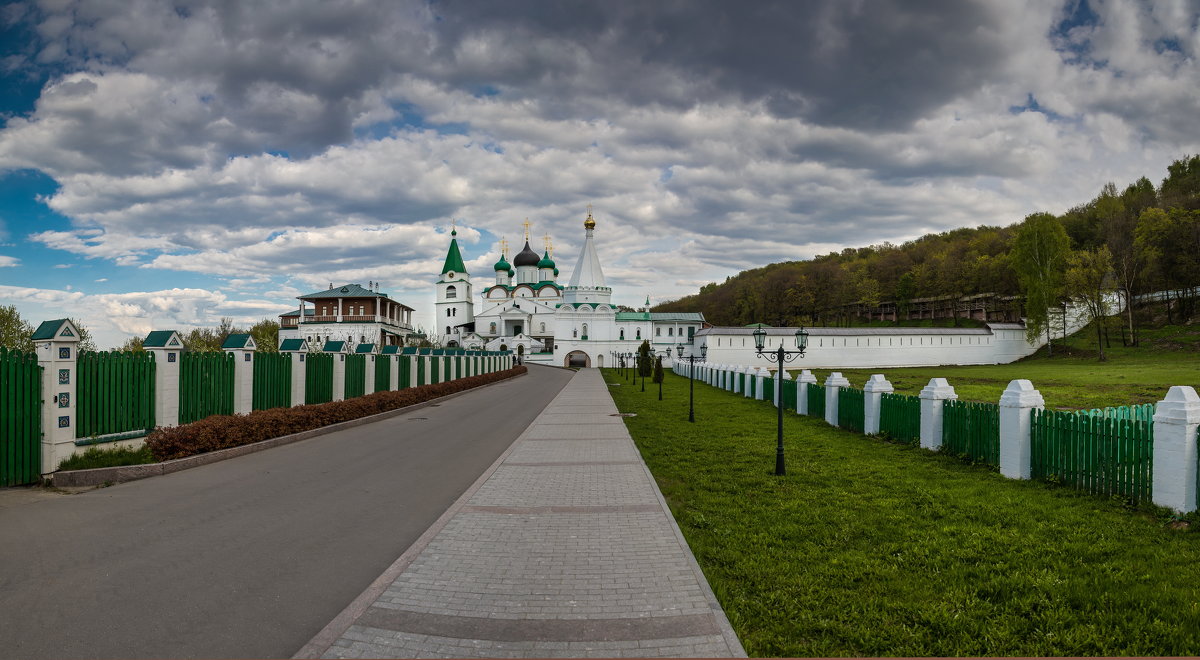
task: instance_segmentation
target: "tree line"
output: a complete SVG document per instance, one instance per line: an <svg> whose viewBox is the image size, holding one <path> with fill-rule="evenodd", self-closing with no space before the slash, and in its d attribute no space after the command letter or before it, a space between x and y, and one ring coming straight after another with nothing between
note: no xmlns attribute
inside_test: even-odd
<svg viewBox="0 0 1200 660"><path fill-rule="evenodd" d="M1035 212L1016 225L963 228L923 236L899 245L885 243L817 256L810 260L778 263L751 270L702 287L697 294L658 305L654 311L701 311L712 324L737 326L760 322L778 326L850 324L845 311L850 305L866 310L888 301L901 309L921 299L989 293L1024 297L1024 311L1031 334L1047 332L1051 320L1047 311L1071 299L1103 316L1114 293L1129 301L1142 293L1161 292L1168 323L1180 322L1194 315L1200 276L1200 158L1199 154L1174 161L1158 188L1145 176L1121 189L1107 182L1096 197L1059 215ZM1137 331L1131 305L1126 305L1125 342L1137 344Z"/></svg>

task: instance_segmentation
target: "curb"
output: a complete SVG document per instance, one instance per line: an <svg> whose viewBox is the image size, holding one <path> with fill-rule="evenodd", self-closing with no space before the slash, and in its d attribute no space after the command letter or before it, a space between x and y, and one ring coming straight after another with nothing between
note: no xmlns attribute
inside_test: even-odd
<svg viewBox="0 0 1200 660"><path fill-rule="evenodd" d="M398 416L469 393L479 388L510 381L528 374L526 373L507 378L409 406L301 432L244 445L158 463L55 472L50 474L47 480L55 487L78 487L110 485L163 475L214 463L367 424Z"/></svg>

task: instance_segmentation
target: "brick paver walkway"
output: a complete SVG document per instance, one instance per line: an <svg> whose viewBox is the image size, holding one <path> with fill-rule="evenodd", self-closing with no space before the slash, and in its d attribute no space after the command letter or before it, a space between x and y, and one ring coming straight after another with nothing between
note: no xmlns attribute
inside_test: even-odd
<svg viewBox="0 0 1200 660"><path fill-rule="evenodd" d="M353 658L374 657L746 657L623 424L599 371L581 370L495 465L400 559L296 657Z"/></svg>

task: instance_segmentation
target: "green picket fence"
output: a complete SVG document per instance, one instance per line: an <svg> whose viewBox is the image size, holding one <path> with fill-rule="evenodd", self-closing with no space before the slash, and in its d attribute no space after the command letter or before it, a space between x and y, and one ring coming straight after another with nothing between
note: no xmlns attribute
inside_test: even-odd
<svg viewBox="0 0 1200 660"><path fill-rule="evenodd" d="M880 416L880 432L886 434L894 440L909 444L920 444L920 398L915 396L891 393L883 393L881 397Z"/></svg>
<svg viewBox="0 0 1200 660"><path fill-rule="evenodd" d="M942 450L965 456L973 460L995 466L999 466L999 408L996 404L951 400L944 400L943 407Z"/></svg>
<svg viewBox="0 0 1200 660"><path fill-rule="evenodd" d="M825 414L825 390L822 386L812 383L808 383L806 396L808 415L813 417L824 418Z"/></svg>
<svg viewBox="0 0 1200 660"><path fill-rule="evenodd" d="M365 393L366 354L351 354L344 356L345 365L344 376L344 398L349 399L361 396Z"/></svg>
<svg viewBox="0 0 1200 660"><path fill-rule="evenodd" d="M399 379L399 389L405 389L413 386L411 372L412 356L403 355L398 358Z"/></svg>
<svg viewBox="0 0 1200 660"><path fill-rule="evenodd" d="M1146 422L1152 422L1155 410L1155 404L1144 404L1138 405L1097 409L1078 411L1078 414L1085 414L1090 416Z"/></svg>
<svg viewBox="0 0 1200 660"><path fill-rule="evenodd" d="M1134 503L1151 501L1152 495L1153 421L1143 410L1131 410L1108 415L1094 414L1090 411L1068 412L1034 409L1031 418L1031 477L1056 481L1093 494L1125 497ZM1150 405L1129 408L1154 408Z"/></svg>
<svg viewBox="0 0 1200 660"><path fill-rule="evenodd" d="M785 380L782 384L782 391L781 404L786 409L794 412L797 408L797 383L793 380Z"/></svg>
<svg viewBox="0 0 1200 660"><path fill-rule="evenodd" d="M103 435L136 431L149 431L155 427L155 360L150 352L114 352L81 352L77 358L76 414L76 438L92 438Z"/></svg>
<svg viewBox="0 0 1200 660"><path fill-rule="evenodd" d="M216 414L233 414L234 372L234 355L228 352L185 352L180 355L179 424L187 424Z"/></svg>
<svg viewBox="0 0 1200 660"><path fill-rule="evenodd" d="M762 400L770 403L774 401L774 392L776 383L774 378L766 377L759 381L762 385L763 390L761 398ZM758 392L756 392L756 398L758 398Z"/></svg>
<svg viewBox="0 0 1200 660"><path fill-rule="evenodd" d="M412 357L417 361L416 375L417 379L413 385L416 386L424 385L429 383L427 376L427 360L422 356L416 355Z"/></svg>
<svg viewBox="0 0 1200 660"><path fill-rule="evenodd" d="M290 355L278 353L261 353L254 354L252 406L253 410L263 410L273 408L291 406L292 361Z"/></svg>
<svg viewBox="0 0 1200 660"><path fill-rule="evenodd" d="M308 353L305 357L306 362L305 385L305 404L312 404L325 403L333 400L333 367L334 355L329 353Z"/></svg>
<svg viewBox="0 0 1200 660"><path fill-rule="evenodd" d="M21 485L37 482L41 473L41 381L43 368L39 365L36 354L9 350L0 346L0 487Z"/></svg>
<svg viewBox="0 0 1200 660"><path fill-rule="evenodd" d="M441 363L442 361L439 356L431 356L428 361L430 366L429 373L429 383L434 384L442 382L441 377Z"/></svg>
<svg viewBox="0 0 1200 660"><path fill-rule="evenodd" d="M843 387L838 389L838 426L843 429L851 430L861 433L864 429L864 390Z"/></svg>
<svg viewBox="0 0 1200 660"><path fill-rule="evenodd" d="M375 357L374 367L375 371L374 378L374 391L378 392L390 390L391 384L391 368L392 361L390 356L381 355Z"/></svg>

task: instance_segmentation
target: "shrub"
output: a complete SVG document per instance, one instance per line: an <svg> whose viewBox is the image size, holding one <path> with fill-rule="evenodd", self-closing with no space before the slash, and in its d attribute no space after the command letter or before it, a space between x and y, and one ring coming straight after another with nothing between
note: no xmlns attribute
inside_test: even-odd
<svg viewBox="0 0 1200 660"><path fill-rule="evenodd" d="M159 462L230 448L331 425L413 405L526 373L527 367L518 366L508 370L464 378L446 382L393 391L379 392L347 400L285 408L276 408L252 412L244 415L215 415L186 425L157 429L146 438L146 445Z"/></svg>

